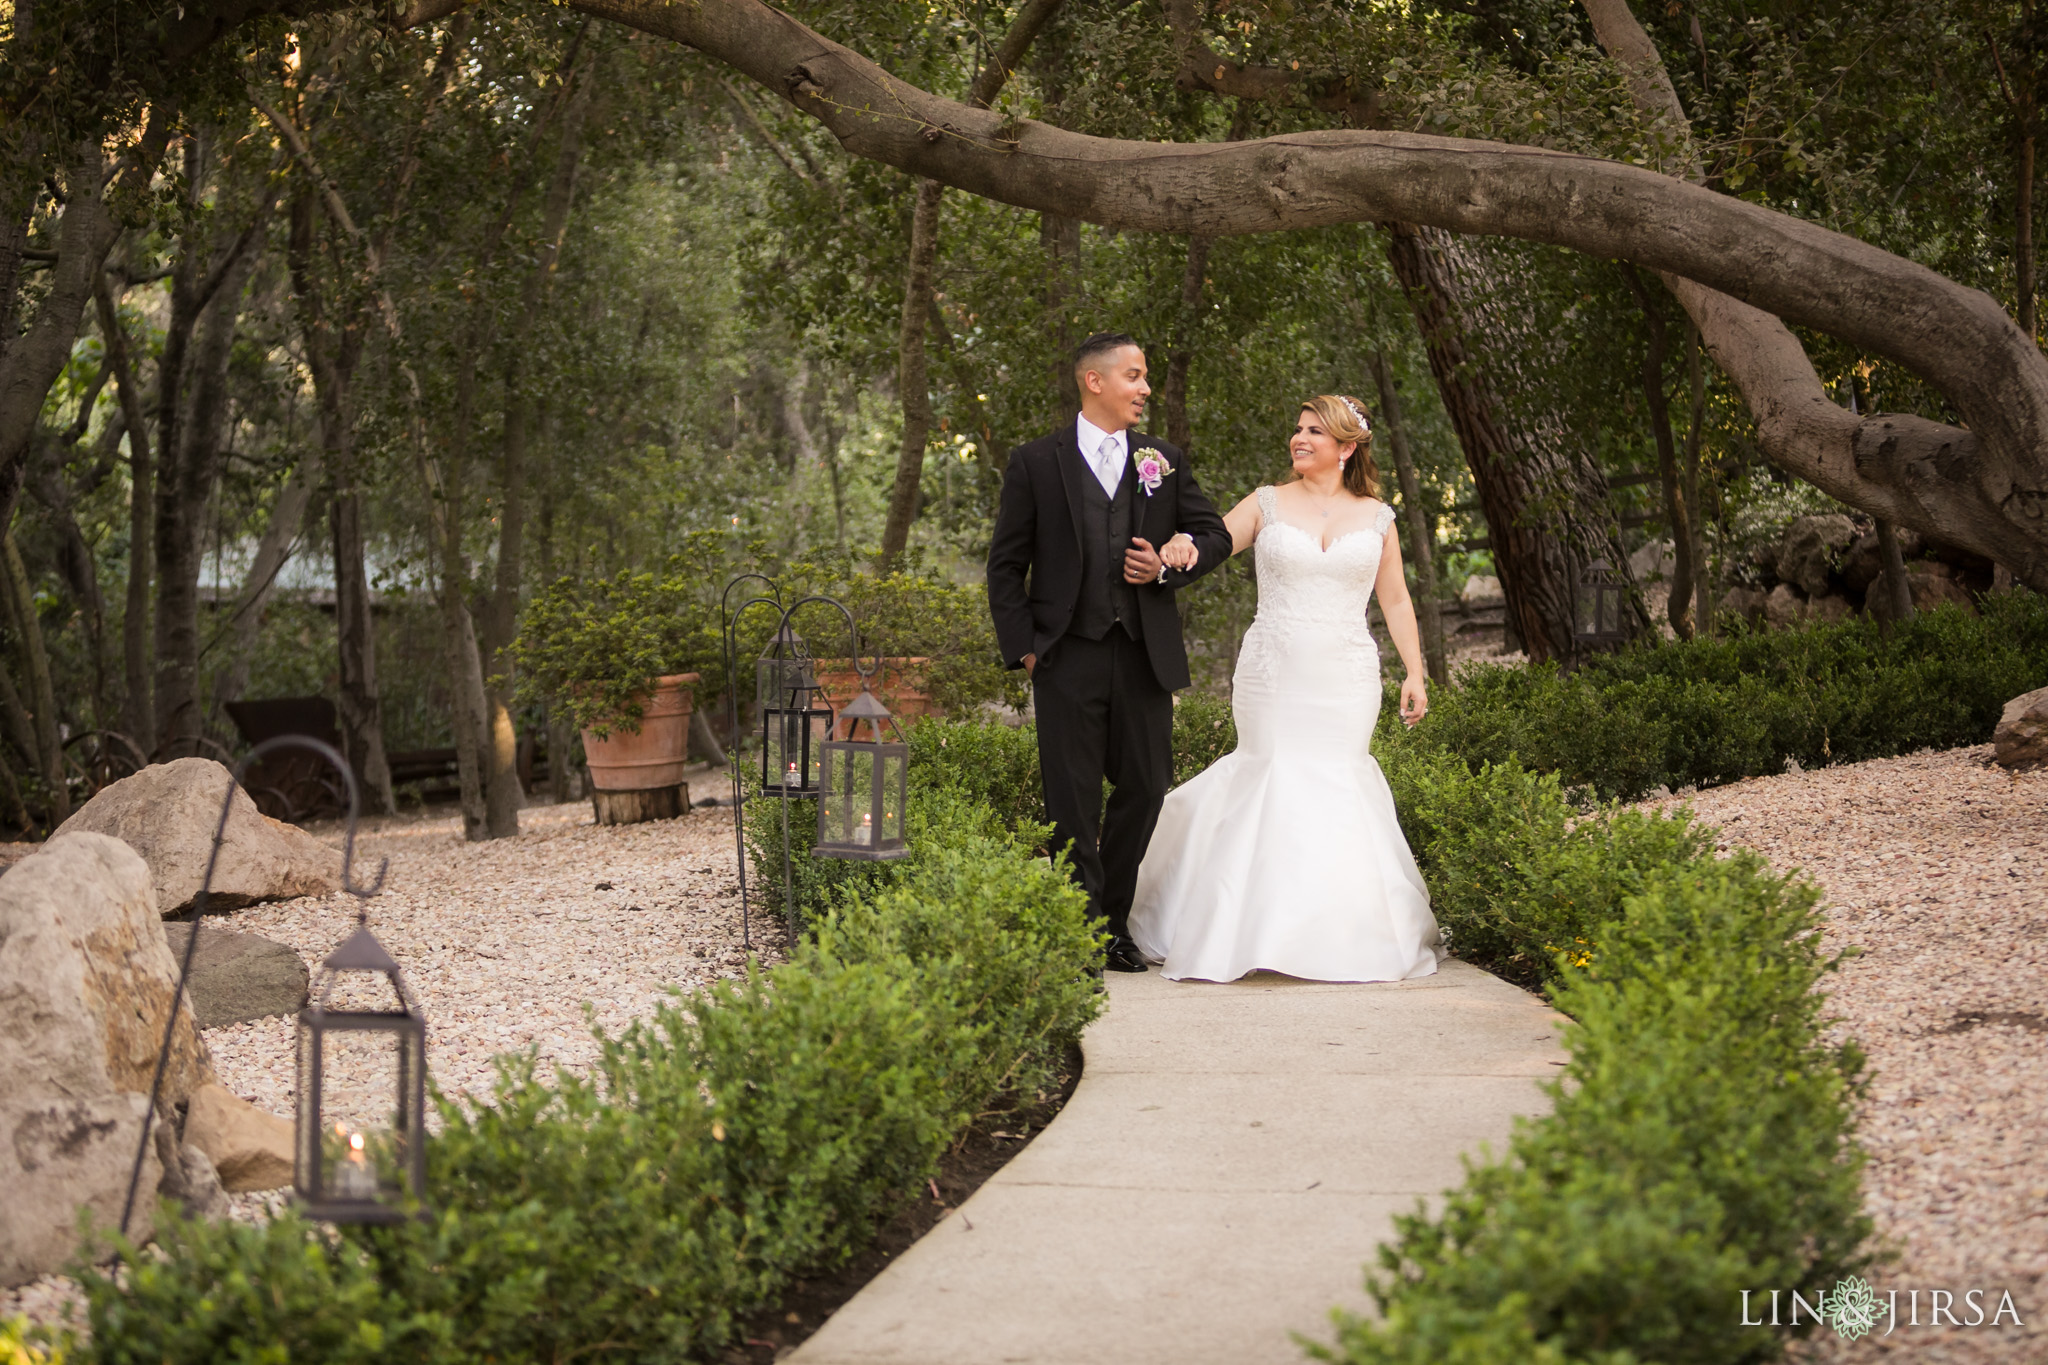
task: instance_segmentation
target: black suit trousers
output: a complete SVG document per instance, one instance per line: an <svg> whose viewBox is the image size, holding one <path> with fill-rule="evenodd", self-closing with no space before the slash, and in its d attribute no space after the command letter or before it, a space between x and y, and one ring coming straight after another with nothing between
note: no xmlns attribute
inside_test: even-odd
<svg viewBox="0 0 2048 1365"><path fill-rule="evenodd" d="M1172 694L1158 682L1144 644L1116 626L1100 641L1064 635L1033 668L1037 735L1047 815L1054 827L1053 847L1068 849L1071 872L1089 896L1089 911L1114 934L1125 936L1139 868L1150 841L1172 775ZM1102 790L1105 778L1114 787L1105 807Z"/></svg>

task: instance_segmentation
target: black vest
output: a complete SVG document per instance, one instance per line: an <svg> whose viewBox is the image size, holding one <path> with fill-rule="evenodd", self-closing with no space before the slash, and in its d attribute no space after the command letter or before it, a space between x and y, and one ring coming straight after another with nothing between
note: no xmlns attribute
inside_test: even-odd
<svg viewBox="0 0 2048 1365"><path fill-rule="evenodd" d="M1125 464L1125 474L1113 499L1106 495L1092 467L1083 460L1080 481L1082 500L1082 585L1069 631L1088 640L1101 640L1118 623L1134 641L1144 638L1135 588L1124 579L1124 558L1133 534L1136 495L1130 469L1137 452L1131 450Z"/></svg>

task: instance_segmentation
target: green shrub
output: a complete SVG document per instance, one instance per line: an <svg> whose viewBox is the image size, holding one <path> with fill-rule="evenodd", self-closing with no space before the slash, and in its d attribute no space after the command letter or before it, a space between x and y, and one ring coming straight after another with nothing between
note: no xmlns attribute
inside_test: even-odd
<svg viewBox="0 0 2048 1365"><path fill-rule="evenodd" d="M1035 841L1042 831L1028 828L1020 834L969 833L934 848L904 882L866 896L855 890L819 930L820 950L854 962L903 958L917 965L923 998L952 1001L972 1046L950 1062L951 1083L959 1102L978 1112L997 1095L1043 1096L1071 1045L1100 1009L1100 995L1088 971L1100 950L1100 934L1086 913L1086 898L1061 864L1029 862L1020 869L1001 849ZM955 817L951 827L964 830L968 820Z"/></svg>
<svg viewBox="0 0 2048 1365"><path fill-rule="evenodd" d="M947 789L987 809L1000 823L1010 827L1045 822L1035 727L960 720L931 719L920 722L905 733L910 747L910 778L922 789Z"/></svg>
<svg viewBox="0 0 2048 1365"><path fill-rule="evenodd" d="M1082 898L1060 867L1034 859L1041 827L1010 828L981 803L943 790L922 794L912 813L920 852L895 864L865 864L874 880L839 884L833 912L786 964L662 1008L603 1044L592 1076L541 1075L532 1054L502 1060L490 1103L438 1100L443 1130L429 1147L429 1215L394 1227L317 1230L288 1215L264 1227L184 1223L166 1206L163 1259L124 1247L117 1273L85 1272L94 1337L85 1359L173 1365L232 1360L481 1362L599 1358L654 1362L702 1360L729 1342L736 1320L768 1303L796 1277L841 1264L923 1180L972 1115L1035 1096L1100 1004L1088 967L1099 947Z"/></svg>
<svg viewBox="0 0 2048 1365"><path fill-rule="evenodd" d="M1813 888L1772 874L1746 852L1728 860L1680 862L1651 875L1596 924L1599 935L1584 966L1561 962L1553 999L1573 1019L1564 1036L1573 1058L1565 1075L1551 1085L1552 1115L1519 1125L1504 1161L1474 1165L1439 1215L1403 1215L1369 1285L1380 1319L1340 1314L1337 1349L1313 1354L1358 1365L1436 1362L1720 1362L1777 1359L1784 1343L1778 1329L1740 1326L1741 1290L1797 1287L1810 1297L1869 1263L1851 1118L1863 1061L1853 1048L1830 1049L1821 1040L1822 974Z"/></svg>
<svg viewBox="0 0 2048 1365"><path fill-rule="evenodd" d="M1173 734L1173 784L1178 787L1236 748L1238 740L1231 703L1226 699L1190 691L1176 698Z"/></svg>
<svg viewBox="0 0 2048 1365"><path fill-rule="evenodd" d="M1665 817L1626 810L1591 819L1578 815L1564 797L1557 774L1533 774L1513 760L1474 772L1442 752L1396 751L1384 765L1404 831L1430 889L1431 905L1448 945L1460 957L1526 987L1538 987L1552 975L1557 953L1576 954L1623 897L1663 869L1703 857L1712 851L1712 839L1682 811Z"/></svg>
<svg viewBox="0 0 2048 1365"><path fill-rule="evenodd" d="M116 1272L81 1263L74 1271L86 1298L90 1338L70 1356L79 1365L212 1365L270 1365L281 1360L370 1365L394 1358L448 1360L455 1326L431 1308L409 1303L402 1289L382 1283L375 1261L354 1241L324 1236L288 1209L264 1225L186 1220L165 1200L156 1223L158 1255L146 1254L119 1238Z"/></svg>
<svg viewBox="0 0 2048 1365"><path fill-rule="evenodd" d="M491 1103L438 1100L443 1129L428 1148L433 1218L396 1227L351 1229L408 1303L431 1306L454 1327L453 1344L461 1360L549 1360L570 1358L604 1341L645 1361L683 1361L726 1338L732 1315L762 1298L774 1281L744 1255L745 1229L719 1188L711 1124L694 1075L686 1069L632 1071L630 1037L605 1042L596 1080L560 1071L543 1080L531 1053L500 1059Z"/></svg>
<svg viewBox="0 0 2048 1365"><path fill-rule="evenodd" d="M1604 798L1635 798L1657 787L1708 786L1782 771L1788 758L1810 767L1986 741L2007 699L2048 681L2048 598L2018 591L1985 598L1981 617L1948 605L1890 629L1862 619L1798 630L1736 633L1728 638L1647 645L1591 660L1570 677L1551 667L1474 666L1461 671L1457 688L1433 692L1431 715L1415 736L1418 744L1456 755L1474 768L1514 757L1532 769L1558 774L1567 789L1585 787Z"/></svg>

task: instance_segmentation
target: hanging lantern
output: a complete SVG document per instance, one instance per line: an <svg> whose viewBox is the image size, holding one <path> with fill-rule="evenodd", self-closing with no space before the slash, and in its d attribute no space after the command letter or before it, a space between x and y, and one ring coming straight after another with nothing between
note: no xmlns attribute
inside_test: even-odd
<svg viewBox="0 0 2048 1365"><path fill-rule="evenodd" d="M1626 623L1626 587L1605 560L1594 560L1578 582L1573 636L1575 644L1582 650L1597 650L1627 642L1629 635Z"/></svg>
<svg viewBox="0 0 2048 1365"><path fill-rule="evenodd" d="M762 727L762 787L766 794L788 797L816 796L819 782L818 763L819 745L830 736L832 712L817 701L820 695L813 663L802 639L785 621L757 663L757 701Z"/></svg>
<svg viewBox="0 0 2048 1365"><path fill-rule="evenodd" d="M906 805L908 747L885 706L866 689L864 676L862 692L841 713L849 723L846 739L829 739L820 745L821 764L818 838L812 850L815 856L859 860L884 860L908 855L903 826ZM884 742L881 727L885 720L898 735L896 742ZM863 721L868 725L871 739L857 738Z"/></svg>
<svg viewBox="0 0 2048 1365"><path fill-rule="evenodd" d="M400 1221L417 1211L425 1196L425 1017L400 969L359 918L357 930L325 959L308 1003L298 1016L295 1193L310 1217L333 1222L384 1223Z"/></svg>

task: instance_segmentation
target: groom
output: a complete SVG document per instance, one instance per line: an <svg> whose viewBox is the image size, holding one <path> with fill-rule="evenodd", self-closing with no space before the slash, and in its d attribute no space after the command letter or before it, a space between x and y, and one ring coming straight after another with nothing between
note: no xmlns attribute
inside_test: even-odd
<svg viewBox="0 0 2048 1365"><path fill-rule="evenodd" d="M1043 791L1056 849L1068 848L1070 865L1088 896L1089 910L1111 933L1106 966L1141 973L1146 966L1128 935L1128 916L1141 863L1171 779L1172 693L1191 681L1173 593L1229 558L1232 538L1177 448L1136 432L1150 392L1145 355L1131 335L1099 332L1082 343L1073 358L1082 408L1075 422L1010 452L987 568L987 590L997 636L1007 666L1025 668L1033 682ZM1186 571L1164 567L1158 550L1177 535L1191 539L1200 558ZM1106 777L1114 789L1104 813L1101 787Z"/></svg>

